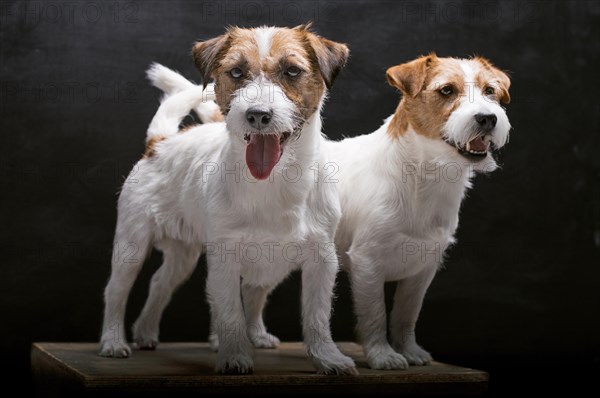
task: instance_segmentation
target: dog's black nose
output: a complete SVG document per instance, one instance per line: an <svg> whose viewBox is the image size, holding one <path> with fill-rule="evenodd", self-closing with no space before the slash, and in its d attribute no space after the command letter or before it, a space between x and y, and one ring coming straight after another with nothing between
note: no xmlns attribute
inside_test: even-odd
<svg viewBox="0 0 600 398"><path fill-rule="evenodd" d="M249 108L246 113L246 117L248 122L253 128L260 129L266 127L270 122L272 118L272 111L262 108Z"/></svg>
<svg viewBox="0 0 600 398"><path fill-rule="evenodd" d="M492 130L496 125L497 121L497 116L494 114L487 114L479 113L475 115L475 119L479 126L483 131L488 132Z"/></svg>

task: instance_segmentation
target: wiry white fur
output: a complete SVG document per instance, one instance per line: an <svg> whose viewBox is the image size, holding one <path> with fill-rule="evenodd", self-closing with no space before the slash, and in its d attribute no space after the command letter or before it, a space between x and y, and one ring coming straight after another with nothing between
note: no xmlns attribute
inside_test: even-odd
<svg viewBox="0 0 600 398"><path fill-rule="evenodd" d="M258 181L245 171L245 146L235 114L246 110L232 108L226 123L203 124L159 142L152 157L141 159L125 183L120 196L111 277L105 291L106 303L100 355L126 357L131 354L124 332L124 315L127 296L152 244L163 252L164 263L152 278L148 300L133 327L134 340L140 348L155 348L158 342L160 316L174 291L192 272L202 251L207 254L208 270L207 290L212 313L212 342L219 343L217 371L247 373L253 368L252 345L273 348L279 341L266 331L260 315L268 293L294 269L302 268L302 311L305 342L308 353L320 373L356 373L353 361L342 354L332 340L329 325L332 294L338 266L333 239L340 215L340 206L335 184L325 183L325 170L320 167L316 179L311 165L324 165L329 160L324 150L320 115L316 112L303 126L298 139L287 142L282 158L268 180ZM152 123L151 134L169 135L175 130L186 106L189 111L202 97L202 89L154 65L149 75L154 84L167 90L167 96ZM273 110L282 110L280 124L288 123L286 109L276 103ZM120 250L135 249L135 256L123 256ZM289 250L292 246L297 249L297 256L292 258ZM248 303L242 307L241 294Z"/></svg>
<svg viewBox="0 0 600 398"><path fill-rule="evenodd" d="M275 134L279 132L293 132L297 119L294 117L297 111L294 104L285 94L280 86L272 82L261 74L246 85L235 92L232 96L231 107L226 119L227 123L231 126L231 130L237 133L237 138L243 140L244 135L253 133L255 131L248 123L246 117L246 111L252 108L257 108L265 110L271 110L273 113L269 125L262 130L263 134Z"/></svg>
<svg viewBox="0 0 600 398"><path fill-rule="evenodd" d="M497 121L494 133L485 137L485 141L492 143L494 148L500 148L508 142L509 133L511 126L507 116L504 110L499 103L485 96L475 84L476 78L476 71L473 65L474 60L460 60L460 65L464 73L465 89L466 93L459 100L460 104L456 110L451 114L445 125L443 133L445 137L448 141L463 147L477 135L476 122L474 118L475 114L479 113L496 115ZM483 162L472 163L472 167L477 171L489 172L494 170L497 166L491 155L489 153L487 157ZM430 84L430 90L440 86L440 82L435 81Z"/></svg>

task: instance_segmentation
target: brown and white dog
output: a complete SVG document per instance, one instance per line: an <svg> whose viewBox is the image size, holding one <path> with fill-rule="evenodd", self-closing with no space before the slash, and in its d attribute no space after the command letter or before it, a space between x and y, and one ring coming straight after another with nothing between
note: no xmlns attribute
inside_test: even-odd
<svg viewBox="0 0 600 398"><path fill-rule="evenodd" d="M500 103L508 103L510 80L506 74L481 57L470 59L440 58L431 54L387 70L388 83L402 91L402 98L394 115L388 118L378 130L370 134L328 143L327 151L332 160L339 165L338 186L342 208L342 218L336 234L336 243L342 258L342 266L349 270L358 323L357 328L369 365L376 369L405 369L409 364L423 365L431 361L431 355L416 343L415 326L427 288L442 263L444 252L454 241L454 234L458 224L460 204L475 172L490 172L497 167L490 151L501 147L506 143L511 125ZM398 281L390 321L391 345L386 336L386 315L383 286L385 281Z"/></svg>
<svg viewBox="0 0 600 398"><path fill-rule="evenodd" d="M260 315L268 293L294 269L302 269L303 332L308 353L320 373L356 373L353 361L341 353L332 340L329 325L332 295L338 264L333 242L340 215L339 197L334 184L325 183L325 168L319 167L315 178L315 165L325 165L328 161L321 129L320 111L328 89L348 57L347 46L317 36L304 25L293 29L268 27L252 29L231 28L222 36L196 44L193 49L194 59L206 83L211 77L215 79L214 96L225 121L197 126L179 132L179 122L193 108L202 116L218 116L204 100L208 98L202 86L196 86L167 68L155 64L147 73L155 85L169 92L149 127L146 154L128 178L120 194L115 241L115 250L136 249L136 256L113 255L112 274L105 291L105 312L100 355L125 358L132 353L125 339L123 323L127 296L152 244L164 253L164 263L152 278L148 299L133 329L134 340L140 348L155 348L158 342L160 318L174 291L193 271L202 251L206 252L208 267L207 292L213 318L213 345L218 347L217 372L246 373L253 369L252 346L274 347L279 341L266 331Z"/></svg>

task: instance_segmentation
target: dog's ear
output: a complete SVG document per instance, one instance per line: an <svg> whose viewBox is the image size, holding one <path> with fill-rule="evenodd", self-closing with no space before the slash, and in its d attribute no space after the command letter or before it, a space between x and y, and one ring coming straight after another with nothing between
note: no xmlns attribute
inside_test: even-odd
<svg viewBox="0 0 600 398"><path fill-rule="evenodd" d="M430 55L420 57L413 61L392 67L387 70L386 73L387 80L389 84L401 90L404 95L415 97L422 89L426 79L429 70L432 64L438 57L433 53L428 54Z"/></svg>
<svg viewBox="0 0 600 398"><path fill-rule="evenodd" d="M511 81L507 73L501 70L496 67L487 59L481 56L476 56L474 59L483 65L484 68L489 71L495 76L498 87L497 87L500 91L499 100L503 103L507 104L510 103L511 99L509 92Z"/></svg>
<svg viewBox="0 0 600 398"><path fill-rule="evenodd" d="M307 33L310 44L313 49L323 78L327 88L330 89L337 75L345 65L349 56L349 50L346 44L334 42L307 31L310 27L310 25L302 25L294 29L302 29Z"/></svg>
<svg viewBox="0 0 600 398"><path fill-rule="evenodd" d="M218 37L201 42L196 42L192 49L192 55L195 63L201 74L203 83L204 85L208 84L213 72L222 56L226 51L229 40L229 34L225 34Z"/></svg>
<svg viewBox="0 0 600 398"><path fill-rule="evenodd" d="M494 67L494 71L497 77L500 91L501 91L501 95L499 97L501 102L505 104L509 104L511 100L510 93L509 95L509 90L511 83L510 76L509 78L508 74Z"/></svg>

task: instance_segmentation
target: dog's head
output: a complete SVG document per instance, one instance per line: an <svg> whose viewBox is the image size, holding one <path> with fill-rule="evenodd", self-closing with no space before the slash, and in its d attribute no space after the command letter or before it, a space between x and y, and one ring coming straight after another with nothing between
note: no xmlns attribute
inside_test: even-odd
<svg viewBox="0 0 600 398"><path fill-rule="evenodd" d="M213 39L196 43L192 51L195 62L201 73L205 84L214 77L216 100L225 118L229 130L235 138L246 143L246 161L252 175L258 179L266 179L279 160L289 140L300 133L305 123L320 109L324 96L338 73L345 64L349 54L348 46L322 38L311 32L307 24L294 28L261 27L252 29L231 28L223 35Z"/></svg>
<svg viewBox="0 0 600 398"><path fill-rule="evenodd" d="M391 85L401 90L403 97L390 131L391 135L401 135L411 126L416 133L435 139L444 140L470 161L476 162L487 157L490 151L501 147L507 142L510 128L509 120L500 103L506 104L510 102L509 88L510 80L506 74L492 65L489 61L481 57L471 59L439 58L433 53L410 62L387 69L387 79Z"/></svg>

